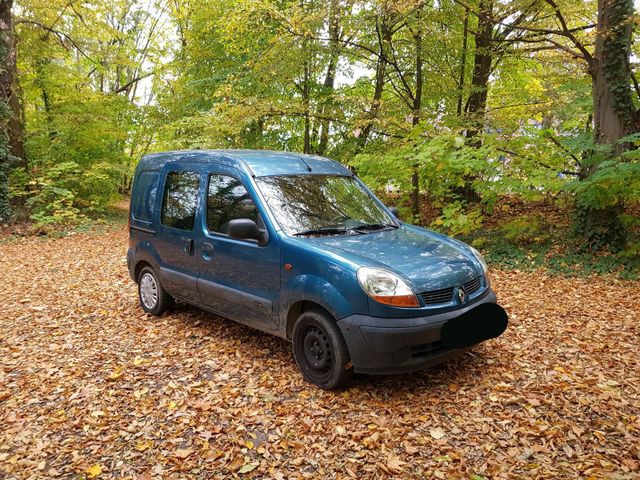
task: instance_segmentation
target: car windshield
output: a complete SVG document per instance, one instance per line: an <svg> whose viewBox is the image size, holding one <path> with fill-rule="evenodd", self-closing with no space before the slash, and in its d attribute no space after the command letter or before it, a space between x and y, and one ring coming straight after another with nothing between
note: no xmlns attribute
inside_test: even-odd
<svg viewBox="0 0 640 480"><path fill-rule="evenodd" d="M272 176L260 177L256 179L258 185L277 221L288 235L330 235L378 230L388 228L397 228L395 221L387 214L364 188L352 177L332 175L315 175Z"/></svg>

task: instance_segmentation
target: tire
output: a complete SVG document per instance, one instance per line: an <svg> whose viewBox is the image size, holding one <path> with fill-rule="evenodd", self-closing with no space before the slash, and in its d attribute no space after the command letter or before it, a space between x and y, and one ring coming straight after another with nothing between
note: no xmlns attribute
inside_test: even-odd
<svg viewBox="0 0 640 480"><path fill-rule="evenodd" d="M323 389L329 390L336 389L346 386L351 380L354 374L353 368L351 364L349 352L343 337L333 318L321 310L310 310L302 313L294 324L292 337L294 358L305 379L309 382Z"/></svg>
<svg viewBox="0 0 640 480"><path fill-rule="evenodd" d="M162 286L158 277L154 269L149 266L145 266L141 271L138 280L138 295L140 304L144 311L155 316L160 316L173 306L174 300L166 291Z"/></svg>

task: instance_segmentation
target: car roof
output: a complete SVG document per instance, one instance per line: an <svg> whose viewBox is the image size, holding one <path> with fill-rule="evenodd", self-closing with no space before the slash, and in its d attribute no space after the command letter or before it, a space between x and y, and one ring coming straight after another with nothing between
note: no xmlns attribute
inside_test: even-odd
<svg viewBox="0 0 640 480"><path fill-rule="evenodd" d="M298 153L261 150L181 150L155 153L143 156L138 167L143 170L159 170L169 163L179 162L186 165L190 163L201 164L216 164L236 167L253 176L289 175L300 174L318 174L351 175L350 171L345 167L337 162L320 156L299 154Z"/></svg>

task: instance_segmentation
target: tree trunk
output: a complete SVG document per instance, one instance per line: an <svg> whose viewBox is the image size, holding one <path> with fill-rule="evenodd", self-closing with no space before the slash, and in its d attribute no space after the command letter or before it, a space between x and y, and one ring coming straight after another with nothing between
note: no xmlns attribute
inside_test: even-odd
<svg viewBox="0 0 640 480"><path fill-rule="evenodd" d="M471 91L465 107L466 116L468 123L466 129L466 137L470 145L478 148L482 145L481 141L477 138L483 127L487 101L489 82L491 73L494 49L494 29L496 25L493 13L493 0L480 0L479 4L477 32L475 36L475 42L474 61L471 85ZM465 179L464 186L455 188L454 192L462 197L465 201L476 203L481 200L479 193L474 189L472 183L475 178L471 176Z"/></svg>
<svg viewBox="0 0 640 480"><path fill-rule="evenodd" d="M378 36L378 55L376 63L376 68L374 92L370 109L366 115L367 122L358 136L357 143L358 150L363 149L373 128L374 122L380 111L382 95L384 90L388 56L390 52L391 38L392 35L389 23L388 13L385 8L381 15L378 15L376 19L376 29Z"/></svg>
<svg viewBox="0 0 640 480"><path fill-rule="evenodd" d="M24 150L22 117L17 85L16 47L14 37L12 15L11 11L13 0L0 0L0 25L1 47L4 51L2 57L0 79L0 100L5 102L9 108L9 116L6 126L11 155L17 159L18 164L26 164L26 155Z"/></svg>
<svg viewBox="0 0 640 480"><path fill-rule="evenodd" d="M303 153L307 154L311 154L311 147L310 130L311 128L310 119L310 68L309 61L305 61L304 66L304 77L302 91L303 95L304 115L304 138Z"/></svg>
<svg viewBox="0 0 640 480"><path fill-rule="evenodd" d="M416 88L413 100L412 123L414 127L419 125L422 106L423 78L422 38L421 26L418 24L418 29L413 36L416 54L415 59L415 82ZM412 167L412 213L415 219L419 221L420 217L420 193L419 170L419 166L416 162ZM420 15L417 20L420 21Z"/></svg>
<svg viewBox="0 0 640 480"><path fill-rule="evenodd" d="M328 29L329 43L329 58L325 78L323 84L323 94L325 98L320 111L321 115L320 124L320 132L317 150L318 154L322 155L326 153L329 137L330 121L327 117L327 112L331 104L334 89L335 79L340 50L339 45L341 35L340 30L340 20L341 16L339 0L331 0L329 11L329 25Z"/></svg>
<svg viewBox="0 0 640 480"><path fill-rule="evenodd" d="M11 111L10 100L13 91L12 66L15 61L15 52L13 47L11 13L12 0L0 0L0 222L7 221L11 215L9 200L8 176L12 158L11 153Z"/></svg>
<svg viewBox="0 0 640 480"><path fill-rule="evenodd" d="M481 131L486 108L489 80L491 72L493 39L493 30L495 26L493 15L493 2L490 0L481 0L479 4L478 29L475 40L474 66L473 69L471 92L466 105L466 111L471 122L470 126L467 130L467 138L472 139Z"/></svg>
<svg viewBox="0 0 640 480"><path fill-rule="evenodd" d="M620 139L638 130L638 120L631 96L630 81L630 57L634 8L632 0L598 0L598 21L594 55L590 62L589 69L592 79L593 115L594 123L594 144L611 145L611 156L619 156L630 146L619 143ZM624 245L626 238L625 229L619 217L624 205L619 203L605 208L595 208L578 199L578 231L594 249L608 246L618 249ZM584 168L583 176L587 179L599 169L597 163Z"/></svg>
<svg viewBox="0 0 640 480"><path fill-rule="evenodd" d="M623 137L633 132L636 121L630 86L630 69L629 65L631 48L633 3L629 0L599 0L598 25L598 33L596 37L595 52L590 67L592 82L594 121L594 143L614 145ZM614 148L615 154L620 154L625 147L618 143Z"/></svg>
<svg viewBox="0 0 640 480"><path fill-rule="evenodd" d="M467 55L468 41L468 31L469 9L468 7L465 7L465 12L463 28L463 38L461 58L461 63L459 81L458 89L459 87L457 102L457 114L459 118L462 114L462 106L463 102L464 88L466 72Z"/></svg>

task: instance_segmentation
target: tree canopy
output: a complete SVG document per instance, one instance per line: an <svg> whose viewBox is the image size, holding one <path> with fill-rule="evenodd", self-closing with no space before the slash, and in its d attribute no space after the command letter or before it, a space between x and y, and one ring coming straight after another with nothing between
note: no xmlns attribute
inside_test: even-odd
<svg viewBox="0 0 640 480"><path fill-rule="evenodd" d="M639 252L638 219L628 211L640 198L640 165L638 158L640 89L636 77L638 45L634 28L638 20L632 0L435 0L223 0L115 0L110 2L61 0L2 0L3 26L0 54L17 62L3 62L2 122L5 134L0 140L0 216L9 217L7 198L11 194L13 206L43 225L77 221L84 216L99 214L129 190L133 168L141 155L151 151L188 148L248 148L286 150L325 155L351 166L370 185L402 202L406 219L424 223L420 205L425 199L440 210L431 225L457 235L477 231L498 200L508 195L530 201L551 195L573 205L574 231L584 248Z"/></svg>

